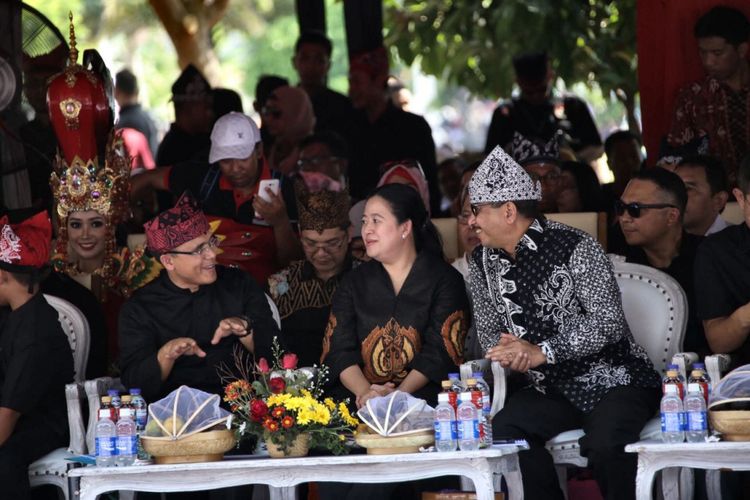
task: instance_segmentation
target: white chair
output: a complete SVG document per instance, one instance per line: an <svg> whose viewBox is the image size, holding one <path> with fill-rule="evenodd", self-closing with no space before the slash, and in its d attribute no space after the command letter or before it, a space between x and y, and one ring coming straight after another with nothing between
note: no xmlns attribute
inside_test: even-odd
<svg viewBox="0 0 750 500"><path fill-rule="evenodd" d="M268 303L272 313L272 315L279 329L281 328L281 323L280 314L277 306L271 297L267 294L265 294Z"/></svg>
<svg viewBox="0 0 750 500"><path fill-rule="evenodd" d="M89 338L90 334L87 320L81 311L66 300L50 295L44 295L46 301L57 310L60 323L68 339L73 356L74 374L75 383L66 385L66 402L68 417L70 440L68 447L55 450L32 463L29 467L29 479L31 487L47 484L52 484L61 489L66 499L72 498L67 482L66 474L69 464L66 458L86 453L85 435L81 408L82 390L81 383L85 377L86 368L89 349Z"/></svg>
<svg viewBox="0 0 750 500"><path fill-rule="evenodd" d="M49 305L56 309L58 313L58 318L64 332L67 336L73 354L74 366L74 381L81 382L85 379L85 375L89 353L90 333L88 322L83 313L75 306L69 302L61 298L46 294L44 296Z"/></svg>
<svg viewBox="0 0 750 500"><path fill-rule="evenodd" d="M684 365L695 357L680 352L687 322L687 300L684 291L674 279L662 272L650 267L637 264L625 263L623 257L611 255L616 279L622 295L622 301L626 320L635 339L646 351L658 372L663 374L667 364L677 361ZM582 428L561 433L547 442L546 446L554 460L563 492L567 494L566 468L569 464L585 468L588 464L587 459L581 456L578 441L584 434ZM505 397L505 370L495 361L491 367L494 382L492 410L492 416L502 409ZM466 362L461 367L461 376L466 379L473 370L483 370L487 372L490 368L484 360ZM660 423L657 417L646 424L641 434L640 439L654 439L660 434Z"/></svg>

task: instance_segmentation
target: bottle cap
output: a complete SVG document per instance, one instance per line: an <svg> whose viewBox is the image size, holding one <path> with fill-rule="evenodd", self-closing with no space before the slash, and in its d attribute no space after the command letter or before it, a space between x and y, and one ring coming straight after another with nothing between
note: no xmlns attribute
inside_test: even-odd
<svg viewBox="0 0 750 500"><path fill-rule="evenodd" d="M471 378L467 379L467 385L471 386L472 385L476 385L477 380L474 378Z"/></svg>
<svg viewBox="0 0 750 500"><path fill-rule="evenodd" d="M119 396L119 391L115 389L111 389L107 391L107 393L110 397Z"/></svg>
<svg viewBox="0 0 750 500"><path fill-rule="evenodd" d="M460 377L458 373L449 373L448 376L448 378L452 380L453 379L459 379Z"/></svg>
<svg viewBox="0 0 750 500"><path fill-rule="evenodd" d="M111 397L109 396L102 396L101 398L101 402L104 404L108 404L111 403Z"/></svg>
<svg viewBox="0 0 750 500"><path fill-rule="evenodd" d="M694 369L704 370L705 368L705 364L703 363L698 362L693 364Z"/></svg>
<svg viewBox="0 0 750 500"><path fill-rule="evenodd" d="M703 374L704 373L700 370L695 369L691 371L691 377L696 378L698 378L702 377Z"/></svg>
<svg viewBox="0 0 750 500"><path fill-rule="evenodd" d="M479 379L483 379L483 373L481 372L474 372L472 377L478 380Z"/></svg>
<svg viewBox="0 0 750 500"><path fill-rule="evenodd" d="M131 399L131 395L123 395L122 398L122 402L125 403L130 403L132 398Z"/></svg>
<svg viewBox="0 0 750 500"><path fill-rule="evenodd" d="M131 388L129 391L129 392L131 396L140 395L141 393L141 389L139 388Z"/></svg>
<svg viewBox="0 0 750 500"><path fill-rule="evenodd" d="M443 380L441 383L441 387L444 389L450 389L451 385L452 387L452 382L449 380Z"/></svg>
<svg viewBox="0 0 750 500"><path fill-rule="evenodd" d="M675 369L668 369L666 373L668 377L672 378L676 378L678 375L678 371Z"/></svg>

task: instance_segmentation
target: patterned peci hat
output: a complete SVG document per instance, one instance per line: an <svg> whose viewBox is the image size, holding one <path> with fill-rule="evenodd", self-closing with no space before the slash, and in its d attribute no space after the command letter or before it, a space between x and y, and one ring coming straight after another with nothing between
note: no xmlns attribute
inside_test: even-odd
<svg viewBox="0 0 750 500"><path fill-rule="evenodd" d="M310 192L299 182L295 187L297 192L299 216L299 230L306 230L311 229L319 232L331 228L346 228L350 225L349 214L350 203L349 194L345 191L322 190L315 192Z"/></svg>
<svg viewBox="0 0 750 500"><path fill-rule="evenodd" d="M170 251L179 246L208 232L209 224L206 217L189 191L185 191L180 197L174 207L163 212L144 224L147 241L147 248L152 254L159 255Z"/></svg>
<svg viewBox="0 0 750 500"><path fill-rule="evenodd" d="M546 143L541 140L528 138L516 131L514 133L512 145L512 157L522 166L534 163L548 162L559 164L559 141L562 134L559 130Z"/></svg>
<svg viewBox="0 0 750 500"><path fill-rule="evenodd" d="M539 182L534 182L525 170L499 146L496 146L481 164L472 177L469 183L469 195L471 204L502 203L509 201L541 200L541 186Z"/></svg>
<svg viewBox="0 0 750 500"><path fill-rule="evenodd" d="M43 211L18 224L10 224L7 217L0 218L0 268L16 273L32 273L48 265L51 243L52 229L48 213Z"/></svg>

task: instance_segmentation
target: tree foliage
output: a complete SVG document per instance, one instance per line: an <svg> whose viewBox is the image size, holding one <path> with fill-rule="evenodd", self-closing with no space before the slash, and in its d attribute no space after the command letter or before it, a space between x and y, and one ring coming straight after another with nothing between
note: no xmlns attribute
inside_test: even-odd
<svg viewBox="0 0 750 500"><path fill-rule="evenodd" d="M628 104L637 90L635 26L635 0L384 0L385 9L386 43L394 48L407 65L419 57L423 71L466 87L475 94L495 97L510 94L513 83L512 56L519 53L547 49L557 73L567 84L597 81L604 92L615 91Z"/></svg>

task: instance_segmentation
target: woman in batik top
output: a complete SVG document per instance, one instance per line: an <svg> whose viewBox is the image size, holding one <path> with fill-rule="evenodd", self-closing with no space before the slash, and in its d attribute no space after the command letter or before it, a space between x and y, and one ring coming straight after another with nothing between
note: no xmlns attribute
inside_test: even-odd
<svg viewBox="0 0 750 500"><path fill-rule="evenodd" d="M324 341L322 361L331 368L331 377L336 386L331 390L338 396L349 396L359 407L372 397L385 395L396 389L407 392L434 404L442 380L461 363L467 324L468 301L461 275L444 260L439 237L416 190L405 185L392 184L378 188L366 202L361 233L371 261L364 263L344 277L334 296L332 310Z"/></svg>

